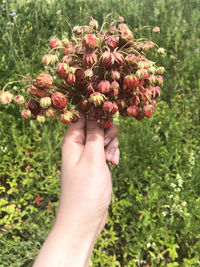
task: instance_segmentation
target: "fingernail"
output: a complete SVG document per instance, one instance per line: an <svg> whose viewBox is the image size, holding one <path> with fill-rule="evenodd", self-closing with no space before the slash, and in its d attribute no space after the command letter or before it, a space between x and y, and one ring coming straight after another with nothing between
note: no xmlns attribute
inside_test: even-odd
<svg viewBox="0 0 200 267"><path fill-rule="evenodd" d="M113 159L113 163L114 165L118 165L119 161L119 153L116 153Z"/></svg>
<svg viewBox="0 0 200 267"><path fill-rule="evenodd" d="M116 151L116 148L111 148L108 153L108 159L110 162L113 158Z"/></svg>
<svg viewBox="0 0 200 267"><path fill-rule="evenodd" d="M108 138L105 138L104 142L104 146L105 146L109 145L107 144L110 143L111 139L107 137Z"/></svg>

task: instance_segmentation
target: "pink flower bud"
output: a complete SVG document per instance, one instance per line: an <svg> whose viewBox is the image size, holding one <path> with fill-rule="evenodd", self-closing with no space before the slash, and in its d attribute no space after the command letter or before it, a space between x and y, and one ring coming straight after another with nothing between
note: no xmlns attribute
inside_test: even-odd
<svg viewBox="0 0 200 267"><path fill-rule="evenodd" d="M5 104L9 104L13 99L13 95L11 93L7 92L1 92L0 95L0 103Z"/></svg>
<svg viewBox="0 0 200 267"><path fill-rule="evenodd" d="M156 33L160 33L160 28L156 26L157 27L154 27L152 31L154 32L152 33L158 34Z"/></svg>
<svg viewBox="0 0 200 267"><path fill-rule="evenodd" d="M27 119L31 117L31 111L29 110L23 109L25 110L22 110L21 114L23 118Z"/></svg>
<svg viewBox="0 0 200 267"><path fill-rule="evenodd" d="M22 95L18 95L14 97L14 102L18 104L19 105L23 105L25 101L24 97Z"/></svg>

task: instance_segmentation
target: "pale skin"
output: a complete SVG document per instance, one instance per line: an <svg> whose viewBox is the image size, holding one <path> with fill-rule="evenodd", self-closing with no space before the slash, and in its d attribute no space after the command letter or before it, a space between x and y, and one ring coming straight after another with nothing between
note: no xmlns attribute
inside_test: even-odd
<svg viewBox="0 0 200 267"><path fill-rule="evenodd" d="M118 148L117 129L115 125L105 131L99 127L96 121L86 118L85 114L81 114L81 118L75 123L70 124L63 140L62 147L61 185L61 187L59 207L54 225L48 237L42 247L33 267L65 267L69 266L78 267L85 267L89 265L91 255L95 242L105 225L107 216L107 211L111 200L112 190L112 184L110 171L106 161L110 162L114 165L118 165L120 152Z"/></svg>

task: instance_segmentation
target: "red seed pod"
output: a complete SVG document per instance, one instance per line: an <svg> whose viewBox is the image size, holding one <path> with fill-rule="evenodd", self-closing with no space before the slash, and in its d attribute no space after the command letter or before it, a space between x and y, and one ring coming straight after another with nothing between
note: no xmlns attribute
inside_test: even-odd
<svg viewBox="0 0 200 267"><path fill-rule="evenodd" d="M57 55L45 54L47 55L44 55L42 59L42 63L46 65L50 65L53 64L59 60Z"/></svg>
<svg viewBox="0 0 200 267"><path fill-rule="evenodd" d="M72 122L73 116L72 112L68 111L66 111L62 114L61 114L60 118L61 122L67 125L68 125Z"/></svg>
<svg viewBox="0 0 200 267"><path fill-rule="evenodd" d="M90 28L92 27L86 26L84 28L84 32L88 34L92 33L94 31Z"/></svg>
<svg viewBox="0 0 200 267"><path fill-rule="evenodd" d="M110 49L112 51L118 46L119 42L119 37L109 36L108 36L105 42L105 43Z"/></svg>
<svg viewBox="0 0 200 267"><path fill-rule="evenodd" d="M153 106L151 105L145 105L143 108L144 112L144 116L147 116L145 117L151 118L155 110Z"/></svg>
<svg viewBox="0 0 200 267"><path fill-rule="evenodd" d="M133 89L137 87L139 83L139 79L133 74L129 74L131 75L127 75L124 79L123 85L123 89Z"/></svg>
<svg viewBox="0 0 200 267"><path fill-rule="evenodd" d="M69 55L74 53L74 46L70 43L68 43L64 48L64 53L65 55Z"/></svg>
<svg viewBox="0 0 200 267"><path fill-rule="evenodd" d="M31 86L27 91L31 93L33 95L40 98L43 97L47 96L46 95L46 90L41 88L36 87L35 85L31 85Z"/></svg>
<svg viewBox="0 0 200 267"><path fill-rule="evenodd" d="M54 109L50 107L50 108L44 110L44 115L48 118L55 118L57 114L57 111Z"/></svg>
<svg viewBox="0 0 200 267"><path fill-rule="evenodd" d="M145 69L138 69L135 74L135 76L141 80L142 79L146 79L148 76L148 71Z"/></svg>
<svg viewBox="0 0 200 267"><path fill-rule="evenodd" d="M51 75L44 73L45 74L41 74L36 77L36 86L42 88L49 88L53 83L53 77L52 79Z"/></svg>
<svg viewBox="0 0 200 267"><path fill-rule="evenodd" d="M110 89L113 90L119 90L119 86L120 87L118 82L117 81L113 81L110 86Z"/></svg>
<svg viewBox="0 0 200 267"><path fill-rule="evenodd" d="M79 105L81 110L83 111L87 111L91 106L91 104L86 97L81 100Z"/></svg>
<svg viewBox="0 0 200 267"><path fill-rule="evenodd" d="M113 105L112 109L110 113L113 114L115 114L118 110L118 106L116 102L111 103L113 104Z"/></svg>
<svg viewBox="0 0 200 267"><path fill-rule="evenodd" d="M83 56L83 63L87 66L91 67L98 61L97 54L96 56L95 52L86 52Z"/></svg>
<svg viewBox="0 0 200 267"><path fill-rule="evenodd" d="M71 65L72 63L72 59L73 61L72 57L68 56L64 56L61 61L62 63L66 63L67 65Z"/></svg>
<svg viewBox="0 0 200 267"><path fill-rule="evenodd" d="M85 78L91 79L89 78L93 77L94 73L93 73L92 69L86 69L84 73L85 74Z"/></svg>
<svg viewBox="0 0 200 267"><path fill-rule="evenodd" d="M146 52L147 51L148 51L154 47L155 45L152 41L148 41L144 43L142 47L142 50Z"/></svg>
<svg viewBox="0 0 200 267"><path fill-rule="evenodd" d="M37 116L41 111L41 107L39 102L34 99L30 99L28 102L28 108L34 116Z"/></svg>
<svg viewBox="0 0 200 267"><path fill-rule="evenodd" d="M55 92L52 96L51 98L54 108L58 109L62 109L66 107L67 101L66 97L61 93L59 92Z"/></svg>
<svg viewBox="0 0 200 267"><path fill-rule="evenodd" d="M107 31L108 34L114 34L112 35L118 34L118 31L116 27L114 26L110 27Z"/></svg>
<svg viewBox="0 0 200 267"><path fill-rule="evenodd" d="M129 106L127 109L128 116L132 117L136 117L137 116L139 112L139 108L136 106Z"/></svg>
<svg viewBox="0 0 200 267"><path fill-rule="evenodd" d="M108 93L108 97L111 98L117 96L119 93L119 89L115 89L113 90Z"/></svg>
<svg viewBox="0 0 200 267"><path fill-rule="evenodd" d="M136 65L140 59L139 57L134 54L130 54L126 56L125 59L127 63L132 65Z"/></svg>
<svg viewBox="0 0 200 267"><path fill-rule="evenodd" d="M151 86L151 89L150 89L152 93L152 97L155 98L159 97L161 93L161 88L158 86L154 86L156 87Z"/></svg>
<svg viewBox="0 0 200 267"><path fill-rule="evenodd" d="M106 94L110 92L110 82L106 80L101 81L98 85L98 91L103 94Z"/></svg>
<svg viewBox="0 0 200 267"><path fill-rule="evenodd" d="M95 92L94 86L95 86L93 82L90 82L86 84L86 91L87 95L89 95Z"/></svg>
<svg viewBox="0 0 200 267"><path fill-rule="evenodd" d="M113 80L117 80L120 79L120 72L116 70L111 70L111 76Z"/></svg>
<svg viewBox="0 0 200 267"><path fill-rule="evenodd" d="M75 74L71 73L70 72L66 78L65 77L65 82L70 85L74 84L75 82Z"/></svg>
<svg viewBox="0 0 200 267"><path fill-rule="evenodd" d="M113 55L114 60L114 64L117 66L119 66L123 65L124 61L124 58L122 54L118 52L114 52Z"/></svg>
<svg viewBox="0 0 200 267"><path fill-rule="evenodd" d="M150 90L147 89L143 91L145 92L142 93L142 98L141 96L142 101L146 102L150 100L152 96L152 94Z"/></svg>
<svg viewBox="0 0 200 267"><path fill-rule="evenodd" d="M106 101L102 104L104 105L102 106L104 111L110 113L111 113L112 109L113 109L113 105L112 102L108 101Z"/></svg>
<svg viewBox="0 0 200 267"><path fill-rule="evenodd" d="M73 119L72 117L72 122L77 122L80 117L80 112L79 114L78 110L73 110L75 109L69 111L72 113Z"/></svg>
<svg viewBox="0 0 200 267"><path fill-rule="evenodd" d="M89 23L89 26L94 29L97 30L98 28L98 21L92 18Z"/></svg>
<svg viewBox="0 0 200 267"><path fill-rule="evenodd" d="M98 120L102 118L103 114L102 108L98 107L94 107L92 106L89 111L89 113L90 117L96 120Z"/></svg>
<svg viewBox="0 0 200 267"><path fill-rule="evenodd" d="M129 30L129 26L128 28L127 24L123 23L118 25L118 30L121 32L128 31Z"/></svg>
<svg viewBox="0 0 200 267"><path fill-rule="evenodd" d="M162 86L163 84L163 77L159 75L156 75L155 78L156 82L155 80L156 85Z"/></svg>
<svg viewBox="0 0 200 267"><path fill-rule="evenodd" d="M105 68L108 68L114 64L114 58L111 52L109 51L107 51L103 53L101 58L102 64Z"/></svg>
<svg viewBox="0 0 200 267"><path fill-rule="evenodd" d="M100 93L99 92L95 92L91 94L89 98L89 101L95 105L96 106L100 106L104 100L104 96Z"/></svg>
<svg viewBox="0 0 200 267"><path fill-rule="evenodd" d="M81 69L76 69L75 74L76 79L76 83L80 84L85 82L85 74L83 70Z"/></svg>
<svg viewBox="0 0 200 267"><path fill-rule="evenodd" d="M136 117L135 118L136 120L141 121L144 117L144 113L140 111Z"/></svg>
<svg viewBox="0 0 200 267"><path fill-rule="evenodd" d="M140 99L138 95L134 95L130 100L131 107L132 106L139 106L140 102Z"/></svg>
<svg viewBox="0 0 200 267"><path fill-rule="evenodd" d="M98 42L97 37L93 34L87 34L83 37L82 44L86 49L93 49L97 47Z"/></svg>
<svg viewBox="0 0 200 267"><path fill-rule="evenodd" d="M119 111L121 111L125 109L126 105L126 101L123 99L117 99L116 101Z"/></svg>
<svg viewBox="0 0 200 267"><path fill-rule="evenodd" d="M122 31L120 37L121 40L120 41L124 43L128 43L132 41L133 39L133 32L129 30L125 30L127 31Z"/></svg>
<svg viewBox="0 0 200 267"><path fill-rule="evenodd" d="M147 78L147 79L151 85L154 85L156 83L156 79L154 75L152 74L150 74Z"/></svg>
<svg viewBox="0 0 200 267"><path fill-rule="evenodd" d="M111 120L106 119L102 119L102 121L101 119L99 123L100 127L102 127L103 129L107 129L111 127L113 123Z"/></svg>
<svg viewBox="0 0 200 267"><path fill-rule="evenodd" d="M53 38L51 39L49 44L51 49L58 49L62 47L62 45L61 41L57 38Z"/></svg>
<svg viewBox="0 0 200 267"><path fill-rule="evenodd" d="M69 65L65 63L58 63L56 70L56 72L61 79L63 79L67 77L69 72Z"/></svg>
<svg viewBox="0 0 200 267"><path fill-rule="evenodd" d="M76 46L75 45L74 52L75 54L79 56L83 56L82 55L85 51L82 45L83 44Z"/></svg>
<svg viewBox="0 0 200 267"><path fill-rule="evenodd" d="M72 33L76 35L81 35L83 32L83 28L80 26L74 26L72 30Z"/></svg>

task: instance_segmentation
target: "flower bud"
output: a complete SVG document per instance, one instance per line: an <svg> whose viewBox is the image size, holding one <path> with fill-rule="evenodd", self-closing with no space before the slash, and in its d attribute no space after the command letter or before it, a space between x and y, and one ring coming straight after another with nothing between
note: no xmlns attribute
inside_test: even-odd
<svg viewBox="0 0 200 267"><path fill-rule="evenodd" d="M49 108L51 105L51 98L49 97L44 97L40 99L40 106L43 108Z"/></svg>
<svg viewBox="0 0 200 267"><path fill-rule="evenodd" d="M13 99L13 94L12 94L8 92L1 92L0 95L0 103L5 104L9 104Z"/></svg>

